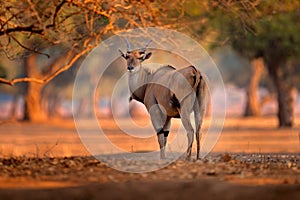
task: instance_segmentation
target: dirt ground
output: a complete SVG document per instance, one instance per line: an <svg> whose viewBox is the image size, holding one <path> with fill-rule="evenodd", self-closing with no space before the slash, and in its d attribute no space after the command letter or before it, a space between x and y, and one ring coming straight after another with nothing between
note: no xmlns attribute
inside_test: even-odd
<svg viewBox="0 0 300 200"><path fill-rule="evenodd" d="M271 117L266 118L252 118L248 119L232 118L226 119L223 131L213 151L204 159L187 161L181 159L161 169L146 173L131 173L121 172L108 167L103 163L91 156L82 143L76 131L72 120L60 121L55 121L45 124L31 124L12 122L0 124L0 199L122 199L180 199L187 198L216 199L300 199L300 120L296 119L296 126L291 129L277 129L276 124L276 119ZM101 121L101 125L110 140L119 147L129 151L150 151L158 148L155 136L141 141L123 134L112 120L106 119ZM136 119L136 123L145 127L145 132L152 131L147 125L149 121L142 119ZM180 122L173 122L172 131L179 127ZM95 130L90 125L86 122L87 130ZM203 130L207 130L207 123ZM127 124L126 120L121 122Z"/></svg>

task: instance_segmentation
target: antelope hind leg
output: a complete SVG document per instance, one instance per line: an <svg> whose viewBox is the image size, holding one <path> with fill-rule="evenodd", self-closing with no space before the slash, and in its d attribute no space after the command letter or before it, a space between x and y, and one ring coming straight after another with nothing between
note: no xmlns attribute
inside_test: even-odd
<svg viewBox="0 0 300 200"><path fill-rule="evenodd" d="M188 112L182 112L181 115L181 120L184 127L187 133L188 143L186 158L189 160L191 157L192 146L194 138L194 130L190 120L190 113Z"/></svg>
<svg viewBox="0 0 300 200"><path fill-rule="evenodd" d="M197 160L200 159L200 142L202 135L201 129L203 118L203 113L200 113L199 111L199 107L197 102L195 102L194 109L195 126L196 130L195 134L196 136L197 149L197 153L196 158Z"/></svg>

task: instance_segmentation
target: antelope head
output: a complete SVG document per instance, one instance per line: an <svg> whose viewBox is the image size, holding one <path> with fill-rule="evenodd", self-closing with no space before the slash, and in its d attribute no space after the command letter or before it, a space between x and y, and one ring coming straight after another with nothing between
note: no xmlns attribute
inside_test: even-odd
<svg viewBox="0 0 300 200"><path fill-rule="evenodd" d="M151 52L147 53L146 54L146 50L151 41L150 39L146 44L145 47L140 49L134 50L131 49L131 46L127 39L126 38L127 47L127 51L128 52L124 53L119 49L120 52L122 57L127 60L127 68L129 72L138 71L141 66L141 63L145 60L150 58L152 54Z"/></svg>

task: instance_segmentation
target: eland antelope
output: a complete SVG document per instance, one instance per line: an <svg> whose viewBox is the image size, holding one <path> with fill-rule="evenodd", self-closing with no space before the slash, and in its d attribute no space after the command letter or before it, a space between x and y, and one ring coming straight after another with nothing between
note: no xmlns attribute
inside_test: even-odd
<svg viewBox="0 0 300 200"><path fill-rule="evenodd" d="M160 157L165 159L165 149L170 128L171 122L171 118L181 118L182 123L187 133L188 143L186 154L187 159L191 158L192 143L193 143L195 132L197 145L197 153L196 158L200 159L200 150L201 128L206 109L207 85L200 71L195 66L190 66L177 70L173 67L169 65L161 67L154 72L142 66L143 61L150 58L153 52L146 52L148 46L151 40L146 44L144 48L132 50L130 44L127 39L127 52L123 53L119 48L122 57L126 59L129 78L130 101L134 99L144 104L150 115L152 124L157 134L160 151ZM193 111L194 113L196 130L195 131L190 120L190 116Z"/></svg>

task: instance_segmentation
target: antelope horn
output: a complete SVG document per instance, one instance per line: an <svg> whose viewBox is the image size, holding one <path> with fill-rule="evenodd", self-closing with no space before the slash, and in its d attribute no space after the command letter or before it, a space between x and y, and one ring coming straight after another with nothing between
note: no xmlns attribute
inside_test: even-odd
<svg viewBox="0 0 300 200"><path fill-rule="evenodd" d="M152 41L151 38L148 42L147 40L147 43L146 43L144 48L140 49L143 51L146 51L147 48Z"/></svg>
<svg viewBox="0 0 300 200"><path fill-rule="evenodd" d="M127 48L127 52L130 52L131 50L131 46L128 40L126 38L125 41L126 39Z"/></svg>
<svg viewBox="0 0 300 200"><path fill-rule="evenodd" d="M147 48L152 41L151 39L146 43L145 48Z"/></svg>

